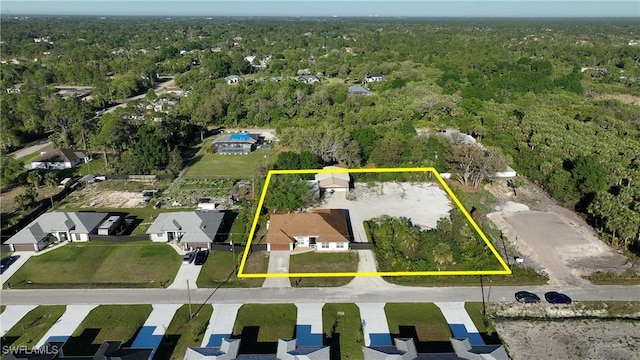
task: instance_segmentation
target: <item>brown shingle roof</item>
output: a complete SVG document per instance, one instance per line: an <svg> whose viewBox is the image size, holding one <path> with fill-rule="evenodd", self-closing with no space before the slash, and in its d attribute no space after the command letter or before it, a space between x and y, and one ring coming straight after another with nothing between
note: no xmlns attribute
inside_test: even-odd
<svg viewBox="0 0 640 360"><path fill-rule="evenodd" d="M269 229L267 233L267 243L274 244L290 244L295 236L317 236L316 242L349 242L349 232L346 217L345 210L339 209L321 209L311 213L279 214L275 214L270 217L270 222Z"/></svg>

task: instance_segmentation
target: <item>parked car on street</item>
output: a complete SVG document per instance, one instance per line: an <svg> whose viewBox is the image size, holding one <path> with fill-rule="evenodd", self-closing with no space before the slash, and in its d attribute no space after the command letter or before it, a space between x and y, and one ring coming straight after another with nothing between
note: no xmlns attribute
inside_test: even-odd
<svg viewBox="0 0 640 360"><path fill-rule="evenodd" d="M183 262L187 263L189 264L193 262L196 256L196 251L191 251L187 253L186 253L183 258Z"/></svg>
<svg viewBox="0 0 640 360"><path fill-rule="evenodd" d="M0 260L0 273L4 273L5 270L9 268L10 264L11 265L19 259L20 255L14 255L12 256L8 256Z"/></svg>
<svg viewBox="0 0 640 360"><path fill-rule="evenodd" d="M564 294L553 291L545 293L545 297L546 301L552 304L571 304L572 302L571 298L568 296Z"/></svg>
<svg viewBox="0 0 640 360"><path fill-rule="evenodd" d="M523 303L538 303L540 302L540 298L536 294L526 291L520 291L515 293L515 298L518 302Z"/></svg>
<svg viewBox="0 0 640 360"><path fill-rule="evenodd" d="M197 265L202 265L205 263L208 256L208 250L199 250L196 255L195 257L194 264Z"/></svg>

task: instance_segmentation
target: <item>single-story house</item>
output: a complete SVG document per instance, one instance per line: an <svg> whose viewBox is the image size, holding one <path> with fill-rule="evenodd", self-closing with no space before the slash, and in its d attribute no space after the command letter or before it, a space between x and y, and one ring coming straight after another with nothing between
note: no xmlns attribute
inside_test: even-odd
<svg viewBox="0 0 640 360"><path fill-rule="evenodd" d="M99 225L108 217L109 213L83 212L56 212L46 213L40 216L5 242L5 244L10 245L12 251L40 251L48 245L48 241L52 235L58 242L71 241L90 241L90 235L97 234Z"/></svg>
<svg viewBox="0 0 640 360"><path fill-rule="evenodd" d="M339 172L327 172L319 173L315 175L315 180L318 181L319 187L321 191L326 191L347 192L350 187L350 183L351 179L349 174L346 169L334 166L328 166L323 168L326 170L339 170Z"/></svg>
<svg viewBox="0 0 640 360"><path fill-rule="evenodd" d="M224 213L215 211L209 211L207 212L177 212L163 213L158 216L146 232L150 236L150 240L156 242L177 242L185 249L194 248L211 249L215 238L219 229L223 222Z"/></svg>
<svg viewBox="0 0 640 360"><path fill-rule="evenodd" d="M86 163L92 159L89 154L83 151L67 149L55 149L43 152L42 151L40 156L31 162L31 169L42 169L53 170L70 169L81 163Z"/></svg>
<svg viewBox="0 0 640 360"><path fill-rule="evenodd" d="M367 74L365 77L365 82L369 83L371 82L375 82L382 81L384 78L384 74L374 73L372 74Z"/></svg>
<svg viewBox="0 0 640 360"><path fill-rule="evenodd" d="M456 360L460 359L475 360L508 360L509 358L503 346L501 345L487 345L475 346L470 344L468 338L449 338L454 351L453 353L418 353L413 338L395 338L395 346L371 346L362 348L365 360L392 359L403 360L426 359L432 359L431 355L437 355L437 359L448 360Z"/></svg>
<svg viewBox="0 0 640 360"><path fill-rule="evenodd" d="M267 251L280 250L284 250L293 251L295 247L299 247L314 248L319 251L349 250L350 233L346 216L346 211L342 209L319 209L311 213L275 214L271 216L267 226Z"/></svg>
<svg viewBox="0 0 640 360"><path fill-rule="evenodd" d="M83 356L79 357L74 355L65 356L64 351L64 347L66 340L62 341L52 340L56 337L51 337L41 348L37 349L24 346L13 346L5 356L4 359L9 360L52 360L56 359L63 360L78 360L83 359L87 360L91 359L98 360L148 360L153 353L154 348L128 348L122 347L122 341L104 341L97 349L93 355Z"/></svg>
<svg viewBox="0 0 640 360"><path fill-rule="evenodd" d="M255 150L257 146L261 143L261 136L258 134L238 133L236 134L223 135L216 138L212 143L212 148L215 153L224 154L248 154Z"/></svg>
<svg viewBox="0 0 640 360"><path fill-rule="evenodd" d="M367 88L363 86L359 85L348 86L348 93L356 95L367 96L371 95L371 91Z"/></svg>
<svg viewBox="0 0 640 360"><path fill-rule="evenodd" d="M232 75L225 77L226 84L234 84L245 81L244 80L244 78L240 76L236 75Z"/></svg>
<svg viewBox="0 0 640 360"><path fill-rule="evenodd" d="M298 345L296 339L279 339L275 356L268 354L259 355L251 354L242 354L238 355L241 339L222 339L220 346L210 347L189 347L185 353L184 360L239 360L264 359L283 360L311 359L316 360L330 360L330 346L306 346Z"/></svg>
<svg viewBox="0 0 640 360"><path fill-rule="evenodd" d="M307 84L311 84L316 82L320 82L320 80L317 76L313 75L302 75L299 77L299 81L300 81Z"/></svg>

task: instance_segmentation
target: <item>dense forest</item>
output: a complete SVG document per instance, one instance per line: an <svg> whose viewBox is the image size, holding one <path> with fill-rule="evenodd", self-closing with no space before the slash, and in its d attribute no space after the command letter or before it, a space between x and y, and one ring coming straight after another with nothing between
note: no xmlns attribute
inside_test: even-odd
<svg viewBox="0 0 640 360"><path fill-rule="evenodd" d="M120 173L178 172L185 148L198 143L206 130L221 127L276 127L281 143L293 150L312 152L322 164L342 164L348 166L432 166L453 172L461 182L474 187L489 179L491 172L508 164L562 202L585 215L609 243L640 253L640 24L630 20L460 20L322 19L158 18L4 18L0 50L2 100L0 130L3 188L25 177L7 152L47 133L58 146L86 149L102 154L110 171ZM189 94L178 98L148 91L160 78L174 76L175 83ZM93 87L89 101L58 96L55 85L77 85ZM440 136L423 136L454 128L471 135L484 146L483 150ZM363 83L366 74L383 73L384 81L367 83L371 96L352 95L347 87ZM96 113L131 96L147 94L100 118ZM246 81L228 86L223 77L240 74ZM299 75L314 75L321 81L311 84L299 81ZM158 101L172 102L176 104L156 111Z"/></svg>

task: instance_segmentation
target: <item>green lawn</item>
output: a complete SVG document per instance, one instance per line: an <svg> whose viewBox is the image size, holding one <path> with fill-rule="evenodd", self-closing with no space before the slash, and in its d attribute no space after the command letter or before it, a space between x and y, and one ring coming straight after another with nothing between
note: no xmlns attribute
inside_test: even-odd
<svg viewBox="0 0 640 360"><path fill-rule="evenodd" d="M37 256L31 257L8 281L12 288L89 288L112 287L120 288L127 287L160 287L162 282L166 287L173 280L181 263L181 256L166 244L153 243L149 241L121 242L91 241L87 243L71 243L50 252Z"/></svg>
<svg viewBox="0 0 640 360"><path fill-rule="evenodd" d="M326 337L330 339L331 349L335 359L352 359L359 360L363 359L362 346L364 346L364 338L361 325L362 322L359 309L355 304L328 303L324 305L322 313L323 325L323 330Z"/></svg>
<svg viewBox="0 0 640 360"><path fill-rule="evenodd" d="M6 306L4 305L0 305L0 315L6 308Z"/></svg>
<svg viewBox="0 0 640 360"><path fill-rule="evenodd" d="M350 251L348 252L310 252L292 255L290 258L290 264L289 271L292 273L318 273L357 272L358 258L356 251ZM295 285L302 287L320 287L318 286L331 287L342 286L348 284L354 277L319 277L317 278L290 278L293 287Z"/></svg>
<svg viewBox="0 0 640 360"><path fill-rule="evenodd" d="M82 322L65 344L63 349L66 356L82 356L93 355L99 346L106 340L122 340L125 346L130 346L134 339L137 332L144 324L152 310L152 305L102 305L93 309Z"/></svg>
<svg viewBox="0 0 640 360"><path fill-rule="evenodd" d="M231 277L234 267L233 255L231 251L216 251L209 254L209 257L203 267L198 278L197 283L198 287L203 288L230 287L260 287L264 281L264 278L245 278L239 279L234 272ZM268 252L254 252L248 258L245 267L245 273L266 273L268 268ZM240 264L241 253L236 251L237 262L238 268Z"/></svg>
<svg viewBox="0 0 640 360"><path fill-rule="evenodd" d="M393 339L397 337L402 338L413 337L416 341L416 347L419 352L448 352L452 351L449 339L452 335L448 323L437 306L432 303L386 303L385 310L390 331Z"/></svg>
<svg viewBox="0 0 640 360"><path fill-rule="evenodd" d="M37 343L61 316L66 311L66 306L61 305L55 306L39 306L28 313L11 329L10 329L2 339L2 346L26 346L30 348L36 345Z"/></svg>
<svg viewBox="0 0 640 360"><path fill-rule="evenodd" d="M241 344L240 353L244 354L249 353L276 353L278 339L289 339L293 338L296 324L297 314L297 307L293 304L245 304L239 310L235 322L233 330L233 338L241 338Z"/></svg>
<svg viewBox="0 0 640 360"><path fill-rule="evenodd" d="M154 356L154 360L165 360L169 359L176 360L182 360L188 347L200 347L202 343L203 337L212 314L213 309L210 304L206 304L200 310L194 318L190 319L189 309L189 305L185 305L178 309L166 331L164 338ZM195 311L201 306L197 304L192 304L192 311Z"/></svg>
<svg viewBox="0 0 640 360"><path fill-rule="evenodd" d="M480 281L479 276L473 275L461 275L457 276L422 276L400 277L384 277L385 280L391 283L406 286L439 286L443 287L452 286L480 286ZM536 274L535 271L514 266L512 268L512 275L501 275L483 276L484 287L493 286L538 285L545 285L548 281L548 277Z"/></svg>
<svg viewBox="0 0 640 360"><path fill-rule="evenodd" d="M218 177L244 179L248 179L252 177L258 164L262 164L269 163L274 160L273 156L278 151L274 149L258 149L251 153L246 155L230 155L212 154L204 152L198 160L188 168L184 176L185 178L192 177L209 177L214 178ZM211 144L207 140L204 144Z"/></svg>

